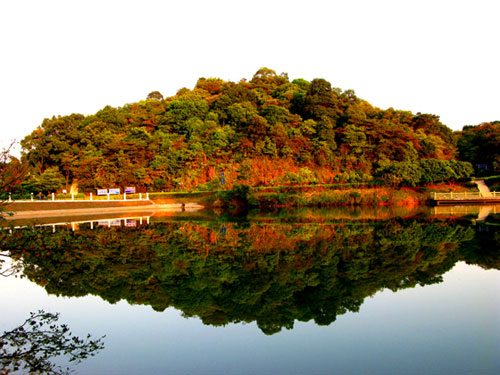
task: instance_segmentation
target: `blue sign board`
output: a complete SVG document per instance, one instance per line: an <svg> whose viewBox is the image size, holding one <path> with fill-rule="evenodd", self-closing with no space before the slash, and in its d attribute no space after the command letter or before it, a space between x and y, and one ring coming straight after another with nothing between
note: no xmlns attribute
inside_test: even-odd
<svg viewBox="0 0 500 375"><path fill-rule="evenodd" d="M108 194L108 190L106 189L98 189L97 191L97 195L99 196L106 195Z"/></svg>

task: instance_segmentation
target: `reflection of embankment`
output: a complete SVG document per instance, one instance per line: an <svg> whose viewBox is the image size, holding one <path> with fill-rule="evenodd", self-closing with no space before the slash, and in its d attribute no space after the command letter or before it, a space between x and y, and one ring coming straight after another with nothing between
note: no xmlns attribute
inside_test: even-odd
<svg viewBox="0 0 500 375"><path fill-rule="evenodd" d="M155 213L153 212L149 211L141 211L137 212L111 213L78 215L60 216L54 216L39 218L20 218L2 222L0 220L0 227L9 228L39 227L41 226L72 227L74 228L77 225L94 223L104 221L126 220L128 218L141 218L146 222L149 217Z"/></svg>
<svg viewBox="0 0 500 375"><path fill-rule="evenodd" d="M53 233L49 230L28 230L2 234L2 247L10 249L10 255L24 266L23 273L31 280L45 287L49 293L68 296L98 295L112 303L124 299L133 304L147 304L160 311L172 306L183 311L186 316L199 316L205 324L222 325L231 322L256 322L263 331L269 334L293 326L295 320L307 321L314 320L319 324L329 324L346 311L358 311L365 298L384 288L395 290L440 282L442 274L453 267L458 260L467 260L460 250L460 245L470 243L476 228L468 222L393 219L388 221L342 222L336 224L308 223L285 223L219 222L215 221L154 223L141 227L91 228L80 226L79 231L61 230ZM479 254L475 262L498 261L496 256L488 258Z"/></svg>
<svg viewBox="0 0 500 375"><path fill-rule="evenodd" d="M39 211L33 212L34 211L19 212L12 216L5 216L5 220L0 220L0 227L20 227L31 226L56 225L69 225L75 223L81 224L87 222L89 223L102 220L115 220L130 217L136 217L149 218L153 216L162 217L197 218L206 216L202 212L202 207L194 204L175 204L171 205L143 206L132 207L90 209L60 210Z"/></svg>
<svg viewBox="0 0 500 375"><path fill-rule="evenodd" d="M429 215L429 207L421 206L414 207L396 206L387 206L385 207L331 207L322 209L314 208L281 209L281 210L263 212L259 211L254 212L250 215L250 220L256 222L271 222L275 221L282 222L319 222L332 223L346 221L384 221L396 218L408 218Z"/></svg>
<svg viewBox="0 0 500 375"><path fill-rule="evenodd" d="M180 204L149 206L147 210L143 208L137 207L133 210L122 209L120 213L112 210L101 212L94 210L71 211L67 210L62 217L57 209L44 216L39 214L34 216L15 215L6 221L0 221L0 225L6 227L16 227L50 225L64 225L88 223L105 220L114 220L141 217L148 222L156 223L178 221L215 221L265 223L336 223L346 221L381 221L399 218L431 217L444 219L452 217L457 218L464 217L475 220L485 220L488 216L496 213L500 206L447 206L431 207L421 206L413 207L397 206L375 207L352 207L348 208L336 207L320 209L314 208L293 208L263 211L253 210L237 217L229 215L223 210L204 210L199 206L188 203L184 205Z"/></svg>
<svg viewBox="0 0 500 375"><path fill-rule="evenodd" d="M61 218L66 218L66 221L74 221L70 218L75 217L98 215L112 215L129 214L132 212L141 212L150 216L156 213L165 213L165 215L170 215L174 213L189 212L195 212L203 209L204 207L195 203L154 204L150 201L126 202L109 202L105 201L97 203L88 201L71 203L65 202L42 202L46 204L27 202L7 205L4 210L11 213L13 215L3 215L2 218L8 221L35 220L44 221L42 220L56 217Z"/></svg>
<svg viewBox="0 0 500 375"><path fill-rule="evenodd" d="M497 215L500 211L500 205L450 205L448 206L437 206L433 207L431 212L433 217L439 217L443 218L452 217L463 217L468 216L477 220L482 221L486 220L489 215Z"/></svg>
<svg viewBox="0 0 500 375"><path fill-rule="evenodd" d="M425 207L410 208L404 207L373 207L336 208L318 209L305 208L295 209L282 209L274 211L262 212L255 210L238 217L226 215L225 211L203 210L198 206L190 203L183 205L179 204L171 205L166 210L164 205L149 209L123 210L119 213L112 210L100 213L95 210L84 210L80 213L68 211L62 217L56 209L45 216L29 216L17 215L10 217L8 221L0 221L0 225L7 227L17 227L50 225L63 226L78 224L89 223L106 220L116 220L130 218L143 218L145 221L155 223L177 221L188 221L192 220L203 221L232 221L265 222L269 223L273 222L322 223L330 222L334 223L344 221L359 221L386 220L399 217L412 217L426 215L430 209Z"/></svg>

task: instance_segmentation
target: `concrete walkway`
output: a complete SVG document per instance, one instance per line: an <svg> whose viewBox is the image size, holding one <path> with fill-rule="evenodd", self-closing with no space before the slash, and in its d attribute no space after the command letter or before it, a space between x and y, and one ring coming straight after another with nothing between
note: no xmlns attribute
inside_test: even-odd
<svg viewBox="0 0 500 375"><path fill-rule="evenodd" d="M479 190L483 197L491 197L493 196L488 187L485 183L484 180L476 180L473 182L475 182Z"/></svg>

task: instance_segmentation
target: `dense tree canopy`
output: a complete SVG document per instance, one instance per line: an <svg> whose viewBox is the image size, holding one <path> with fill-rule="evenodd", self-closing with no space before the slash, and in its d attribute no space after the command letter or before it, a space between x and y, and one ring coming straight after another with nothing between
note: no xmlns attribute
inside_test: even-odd
<svg viewBox="0 0 500 375"><path fill-rule="evenodd" d="M23 161L30 165L34 181L51 168L57 168L60 177L68 183L77 180L81 189L89 191L97 188L136 185L139 189L162 190L182 186L190 188L208 183L224 171L228 187L235 181L254 185L290 183L286 176L287 172L296 173L300 170L315 177L318 182L327 183L341 176L341 180L387 173L391 163L400 163L404 168L418 160L454 160L456 141L454 133L441 123L438 116L391 109L382 110L357 97L352 90L342 91L323 79L314 79L310 82L303 79L289 80L287 74L278 74L269 68L261 68L250 81L228 82L214 78L200 78L193 89L180 89L175 96L165 98L157 91L150 92L146 100L116 108L107 106L93 115L86 116L75 114L45 119L41 125L21 142L24 149Z"/></svg>
<svg viewBox="0 0 500 375"><path fill-rule="evenodd" d="M474 164L476 168L481 169L485 168L487 173L500 173L500 121L492 121L494 122L485 123L475 126L465 126L461 132L458 132L458 147L460 158ZM483 164L483 167L478 166Z"/></svg>

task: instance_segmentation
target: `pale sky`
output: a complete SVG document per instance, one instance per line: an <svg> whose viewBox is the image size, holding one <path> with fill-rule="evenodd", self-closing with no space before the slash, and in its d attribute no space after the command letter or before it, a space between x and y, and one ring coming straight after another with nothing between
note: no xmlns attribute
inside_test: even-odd
<svg viewBox="0 0 500 375"><path fill-rule="evenodd" d="M181 87L193 88L199 77L215 77L236 82L243 78L250 79L261 66L288 73L290 80L324 78L335 87L354 90L359 97L382 109L392 108L439 115L443 123L457 131L464 125L500 120L500 30L498 23L500 4L499 0L449 1L432 0L408 1L363 1L290 1L184 0L175 2L146 0L134 1L0 0L0 147L4 147L13 139L20 140L33 131L47 117L74 113L91 114L108 105L117 107L146 98L149 92L158 90L166 97L174 95Z"/></svg>

